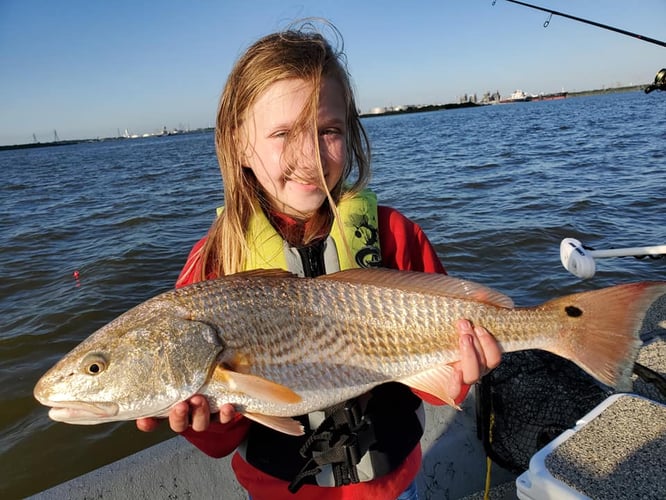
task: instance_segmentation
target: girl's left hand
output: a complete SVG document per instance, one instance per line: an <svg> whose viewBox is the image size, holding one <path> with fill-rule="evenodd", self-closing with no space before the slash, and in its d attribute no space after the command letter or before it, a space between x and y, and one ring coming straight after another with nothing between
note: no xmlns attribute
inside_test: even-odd
<svg viewBox="0 0 666 500"><path fill-rule="evenodd" d="M463 319L457 322L456 327L460 337L459 349L461 357L459 361L453 364L455 368L460 370L462 374L462 382L469 385L479 381L481 377L497 366L501 360L501 350L499 345L495 339L484 327L472 325L470 321Z"/></svg>

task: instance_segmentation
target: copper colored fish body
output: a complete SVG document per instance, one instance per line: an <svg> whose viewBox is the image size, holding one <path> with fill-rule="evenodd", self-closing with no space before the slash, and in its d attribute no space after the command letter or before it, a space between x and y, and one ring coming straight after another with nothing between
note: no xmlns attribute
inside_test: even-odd
<svg viewBox="0 0 666 500"><path fill-rule="evenodd" d="M51 408L50 415L54 420L86 424L166 415L173 405L197 393L205 394L214 408L229 402L248 417L292 435L302 432L297 422L289 417L332 406L388 381L398 381L453 403L446 391L451 362L458 360L458 336L454 327L456 320L466 318L485 327L497 338L503 350L544 349L572 360L605 384L626 387L640 342L638 334L645 312L651 303L666 292L666 283L637 283L566 296L532 308L514 308L510 298L478 284L441 275L382 270L351 270L314 279L297 278L279 270L241 273L167 292L135 307L90 336L44 375L35 388L35 398Z"/></svg>

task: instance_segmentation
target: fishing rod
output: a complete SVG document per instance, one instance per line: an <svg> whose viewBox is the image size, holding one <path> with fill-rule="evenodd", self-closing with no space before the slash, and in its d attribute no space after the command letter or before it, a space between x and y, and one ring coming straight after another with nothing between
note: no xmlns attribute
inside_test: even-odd
<svg viewBox="0 0 666 500"><path fill-rule="evenodd" d="M635 33L634 33L618 28L567 14L550 9L541 7L516 0L506 0L506 1L534 9L546 12L551 15L555 15L571 19L577 21L595 26L600 28L609 30L641 40L661 46L666 48L666 42ZM544 23L544 27L547 27L550 21L550 18Z"/></svg>
<svg viewBox="0 0 666 500"><path fill-rule="evenodd" d="M593 277L596 271L595 258L601 258L633 256L639 258L647 256L654 258L659 258L666 255L666 245L610 249L604 250L593 250L583 246L579 240L572 238L564 238L560 245L560 256L563 266L571 273L580 278L585 279Z"/></svg>

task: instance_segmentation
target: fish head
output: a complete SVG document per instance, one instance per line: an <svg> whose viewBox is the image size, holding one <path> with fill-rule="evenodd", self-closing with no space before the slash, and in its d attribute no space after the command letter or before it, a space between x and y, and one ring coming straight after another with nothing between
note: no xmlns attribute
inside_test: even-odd
<svg viewBox="0 0 666 500"><path fill-rule="evenodd" d="M51 407L49 415L52 420L75 424L93 424L155 416L165 416L173 405L188 398L204 385L223 347L214 326L192 318L185 308L163 300L152 299L127 312L95 332L66 355L41 377L34 389L34 396L41 404Z"/></svg>

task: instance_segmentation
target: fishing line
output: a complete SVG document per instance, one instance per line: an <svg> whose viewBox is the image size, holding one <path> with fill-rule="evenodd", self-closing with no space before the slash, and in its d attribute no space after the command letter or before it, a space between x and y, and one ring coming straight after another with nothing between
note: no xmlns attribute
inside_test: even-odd
<svg viewBox="0 0 666 500"><path fill-rule="evenodd" d="M628 36L664 47L666 47L666 42L618 28L578 17L546 8L541 7L516 0L506 0L506 1L530 8L549 13L550 17L544 22L544 28L548 26L553 15L564 17L580 22L619 33ZM495 6L496 0L491 4Z"/></svg>

